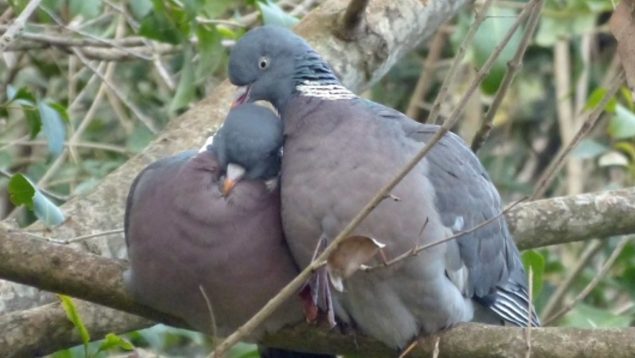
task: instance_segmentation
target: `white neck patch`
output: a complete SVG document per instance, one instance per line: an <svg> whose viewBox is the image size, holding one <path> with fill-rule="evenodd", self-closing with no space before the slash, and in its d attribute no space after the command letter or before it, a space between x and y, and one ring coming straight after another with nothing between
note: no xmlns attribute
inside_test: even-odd
<svg viewBox="0 0 635 358"><path fill-rule="evenodd" d="M201 153L206 151L209 145L212 145L214 139L214 135L212 135L207 138L203 146L199 149L198 153Z"/></svg>
<svg viewBox="0 0 635 358"><path fill-rule="evenodd" d="M343 86L338 84L321 84L316 81L308 81L308 80L295 87L302 96L315 97L327 100L334 100L351 99L357 97L356 95L349 90Z"/></svg>

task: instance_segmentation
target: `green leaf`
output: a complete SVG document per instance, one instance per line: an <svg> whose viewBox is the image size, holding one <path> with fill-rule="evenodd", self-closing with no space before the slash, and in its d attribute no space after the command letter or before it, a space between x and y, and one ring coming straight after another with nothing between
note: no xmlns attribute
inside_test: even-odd
<svg viewBox="0 0 635 358"><path fill-rule="evenodd" d="M600 103L606 94L608 89L601 87L597 87L592 93L589 97L585 105L585 110L592 110L596 108ZM608 101L606 106L604 109L608 112L612 113L615 112L615 106L617 105L617 101L613 98Z"/></svg>
<svg viewBox="0 0 635 358"><path fill-rule="evenodd" d="M47 138L49 151L55 156L58 156L62 151L64 147L64 142L66 133L63 118L59 111L53 108L45 102L41 101L38 104L40 117L42 121L44 133Z"/></svg>
<svg viewBox="0 0 635 358"><path fill-rule="evenodd" d="M66 122L70 122L70 118L68 114L67 109L65 106L57 102L48 102L48 105L59 113L60 117Z"/></svg>
<svg viewBox="0 0 635 358"><path fill-rule="evenodd" d="M90 336L81 318L71 297L62 294L58 294L60 301L68 319L72 323L79 333L85 348L86 353L88 348L87 346L90 341Z"/></svg>
<svg viewBox="0 0 635 358"><path fill-rule="evenodd" d="M14 205L24 205L30 209L35 213L36 217L49 227L61 224L64 220L64 216L60 208L51 201L37 189L35 185L24 175L17 173L12 176L8 185L8 190L10 195L10 199Z"/></svg>
<svg viewBox="0 0 635 358"><path fill-rule="evenodd" d="M36 101L35 96L30 92L28 88L22 87L17 90L12 86L7 86L7 93L8 101L11 102L15 101L22 105L34 105Z"/></svg>
<svg viewBox="0 0 635 358"><path fill-rule="evenodd" d="M522 255L523 266L524 265L527 272L531 269L533 274L532 287L533 289L532 294L533 298L538 297L542 289L543 283L543 278L545 267L545 261L542 255L536 251L532 250L527 250Z"/></svg>
<svg viewBox="0 0 635 358"><path fill-rule="evenodd" d="M42 221L46 226L51 227L59 225L64 222L65 218L63 213L59 207L38 190L37 189L33 198L33 211L38 219Z"/></svg>
<svg viewBox="0 0 635 358"><path fill-rule="evenodd" d="M35 187L23 174L17 173L12 176L9 182L8 186L8 190L10 197L11 202L16 206L20 205L24 205L30 208L34 207L33 206L33 199L35 195L36 191Z"/></svg>
<svg viewBox="0 0 635 358"><path fill-rule="evenodd" d="M635 136L635 114L620 104L617 104L615 112L610 121L608 127L608 132L611 137L617 139L623 139L633 137Z"/></svg>
<svg viewBox="0 0 635 358"><path fill-rule="evenodd" d="M74 17L80 15L86 18L92 18L96 17L102 13L102 0L69 0L69 6L71 14Z"/></svg>
<svg viewBox="0 0 635 358"><path fill-rule="evenodd" d="M131 351L134 350L134 346L128 341L123 338L116 335L112 333L108 333L103 341L99 347L98 352L104 352L110 350L114 348L120 348L127 351Z"/></svg>
<svg viewBox="0 0 635 358"><path fill-rule="evenodd" d="M142 21L139 30L139 34L148 38L173 44L179 44L184 38L179 29L170 17L166 8L162 1L158 0L153 1L154 6L154 10L147 14Z"/></svg>
<svg viewBox="0 0 635 358"><path fill-rule="evenodd" d="M299 19L286 13L286 12L275 3L268 0L263 1L258 1L257 4L262 16L263 22L266 25L274 25L286 27L290 28L299 22Z"/></svg>
<svg viewBox="0 0 635 358"><path fill-rule="evenodd" d="M134 0L136 1L131 1L128 3L130 7L130 9L133 15L136 19L141 19L147 15L152 10L153 6L151 1L149 0Z"/></svg>
<svg viewBox="0 0 635 358"><path fill-rule="evenodd" d="M579 144L575 148L572 152L571 155L577 158L584 159L591 159L596 157L608 151L610 149L602 144L592 139L585 138L581 140Z"/></svg>
<svg viewBox="0 0 635 358"><path fill-rule="evenodd" d="M258 350L257 345L240 342L236 345L228 352L228 356L235 358L259 358L260 356Z"/></svg>
<svg viewBox="0 0 635 358"><path fill-rule="evenodd" d="M31 139L35 138L38 135L42 128L42 122L39 110L35 106L29 105L27 106L23 106L23 110L26 118L27 119L27 123L30 129L30 135Z"/></svg>
<svg viewBox="0 0 635 358"><path fill-rule="evenodd" d="M184 57L183 66L178 86L174 97L169 106L169 111L174 112L190 103L194 98L195 94L194 75L194 71L192 62L193 52L192 48L188 48L185 53Z"/></svg>
<svg viewBox="0 0 635 358"><path fill-rule="evenodd" d="M478 66L482 66L486 62L488 58L503 39L516 20L517 16L517 12L511 9L493 6L488 13L489 17L483 22L474 36L473 49L474 59ZM519 28L514 34L495 62L489 74L484 80L481 87L485 93L490 94L495 93L507 69L507 62L513 57L522 37L522 28Z"/></svg>
<svg viewBox="0 0 635 358"><path fill-rule="evenodd" d="M195 77L199 83L203 81L213 74L220 64L224 54L223 48L221 42L222 37L216 29L209 30L202 26L197 27L198 49L199 61L195 72L196 76Z"/></svg>

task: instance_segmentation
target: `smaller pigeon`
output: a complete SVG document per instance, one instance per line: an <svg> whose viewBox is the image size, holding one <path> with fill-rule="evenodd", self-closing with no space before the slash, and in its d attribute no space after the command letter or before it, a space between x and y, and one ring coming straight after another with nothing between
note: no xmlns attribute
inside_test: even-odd
<svg viewBox="0 0 635 358"><path fill-rule="evenodd" d="M130 266L125 275L126 288L141 303L182 318L194 328L205 333L226 336L243 324L288 283L298 272L285 243L281 228L279 190L273 183L277 182L281 159L282 127L279 118L266 108L251 104L233 108L217 135L209 139L199 152L190 151L157 161L143 170L134 181L128 197L125 218L125 230ZM303 320L302 305L292 299L274 314L250 339L257 339L265 332L273 332L285 325ZM325 357L320 355L308 355L292 352L289 357Z"/></svg>

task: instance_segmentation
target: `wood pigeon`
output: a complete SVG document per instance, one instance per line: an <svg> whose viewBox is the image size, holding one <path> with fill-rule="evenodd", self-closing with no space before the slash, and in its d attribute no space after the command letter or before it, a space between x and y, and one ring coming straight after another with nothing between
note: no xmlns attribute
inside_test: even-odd
<svg viewBox="0 0 635 358"><path fill-rule="evenodd" d="M207 141L200 151L189 151L154 162L142 171L135 180L128 196L125 217L125 231L130 267L125 276L126 287L136 300L154 308L182 318L195 329L205 333L226 336L244 323L298 273L284 240L281 227L279 190L277 186L282 140L282 123L269 109L250 103L233 109L216 135ZM250 339L257 339L265 332L272 332L287 324L299 322L304 319L301 302L294 297L271 317ZM288 357L323 357L293 352Z"/></svg>
<svg viewBox="0 0 635 358"><path fill-rule="evenodd" d="M343 281L342 293L332 290L336 316L392 347L401 348L420 333L432 333L462 322L475 320L522 326L540 324L533 310L530 319L526 277L518 252L501 211L501 198L478 159L458 136L449 132L392 192L396 200L384 200L355 230L352 235L371 238L386 245L383 252L386 258L394 258L416 247L443 239L491 220L489 224L458 238L433 247L389 267L357 272ZM237 103L265 100L271 102L281 114L285 138L281 174L282 217L284 231L293 256L301 267L308 265L319 242L332 240L351 220L383 185L388 183L438 130L438 126L419 123L391 108L360 98L343 86L328 64L300 37L282 27L264 26L250 31L235 45L230 56L229 75L231 82L240 87Z"/></svg>

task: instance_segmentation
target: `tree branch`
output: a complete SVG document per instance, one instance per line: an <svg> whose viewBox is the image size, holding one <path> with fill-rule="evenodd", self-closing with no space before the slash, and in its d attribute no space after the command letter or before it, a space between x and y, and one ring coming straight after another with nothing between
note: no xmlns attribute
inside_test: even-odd
<svg viewBox="0 0 635 358"><path fill-rule="evenodd" d="M125 262L88 254L70 247L32 238L18 231L12 231L0 226L0 277L51 291L63 293L169 324L187 326L179 320L136 303L128 295L123 286L122 278ZM602 237L635 232L635 188L541 200L519 205L506 216L523 248L550 245L598 236ZM0 357L13 351L20 352L43 353L32 349L40 347L50 352L80 341L67 325L65 315L55 312L61 310L54 304L26 311L0 316L0 332L21 332L0 337ZM386 352L386 348L373 341L336 335L333 342L329 341L333 332L329 334L303 326L285 330L265 340L269 343L289 348L301 347L317 351L332 349L344 354L354 348L354 341L362 342L359 352ZM80 301L80 312L87 312L83 317L86 322L96 322L89 328L94 338L111 331L122 332L139 328L151 323L136 317L127 325L122 313ZM452 330L447 333L451 338L442 338L441 356L445 355L443 345L448 343L447 352L473 352L477 358L477 347L470 347L468 338L458 347L453 346L454 339L460 337ZM471 337L484 332L500 332L500 342L494 341L493 346L499 345L508 349L511 341L502 338L516 336L514 328L486 328L470 329ZM535 355L544 347L551 347L558 344L548 339L541 329L533 329L532 334L532 349ZM585 331L562 329L563 334L572 334L577 343L584 345L589 333ZM604 222L607 218L615 218L616 222ZM20 327L19 324L35 324L39 325ZM523 332L519 329L517 335L522 340ZM56 334L40 334L52 330ZM632 335L634 331L619 333ZM22 333L28 336L18 339ZM113 321L121 323L110 326ZM605 334L597 330L592 333ZM625 348L623 342L618 346ZM110 319L103 320L104 315Z"/></svg>
<svg viewBox="0 0 635 358"><path fill-rule="evenodd" d="M576 241L582 241L594 238L604 238L612 236L635 233L635 187L625 189L583 194L539 200L520 204L507 214L507 219L519 249L529 249Z"/></svg>

